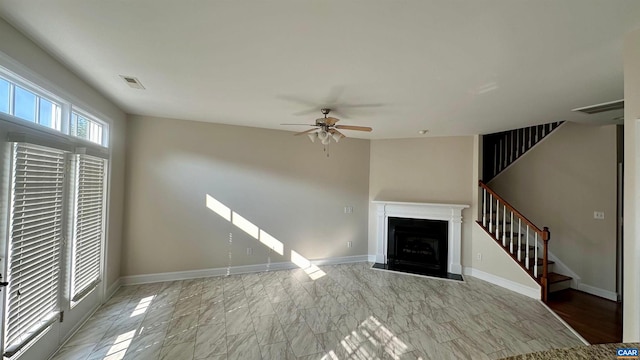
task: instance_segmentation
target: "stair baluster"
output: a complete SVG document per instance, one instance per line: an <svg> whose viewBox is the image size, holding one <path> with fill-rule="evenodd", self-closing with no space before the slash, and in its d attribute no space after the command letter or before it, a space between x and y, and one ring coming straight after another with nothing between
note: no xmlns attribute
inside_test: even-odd
<svg viewBox="0 0 640 360"><path fill-rule="evenodd" d="M506 207L503 206L503 217L502 238L503 246L506 247Z"/></svg>
<svg viewBox="0 0 640 360"><path fill-rule="evenodd" d="M519 248L518 255L518 261L522 261L521 255L522 255L521 251L520 250L522 246L522 236L518 236L518 250ZM519 222L518 229L520 229L522 228L522 223L521 219L518 219L518 224Z"/></svg>
<svg viewBox="0 0 640 360"><path fill-rule="evenodd" d="M533 243L537 245L533 248L533 258L536 259L536 266L533 267L533 276L538 277L538 233L534 233L534 241Z"/></svg>
<svg viewBox="0 0 640 360"><path fill-rule="evenodd" d="M510 228L511 232L510 243L510 251L513 255L513 239L514 235L513 226L514 225L513 216L514 216L513 211L510 211Z"/></svg>
<svg viewBox="0 0 640 360"><path fill-rule="evenodd" d="M493 203L492 196L490 193L489 200L489 225L488 227L489 233L492 233L492 213L493 215L492 208Z"/></svg>
<svg viewBox="0 0 640 360"><path fill-rule="evenodd" d="M538 125L496 133L483 135L483 152L484 166L482 170L485 181L489 181L512 164L538 142L547 136L563 123L561 121L542 125Z"/></svg>
<svg viewBox="0 0 640 360"><path fill-rule="evenodd" d="M541 230L481 181L478 182L483 191L481 199L483 203L481 207L482 211L482 220L476 222L482 226L505 251L526 270L533 279L541 285L541 298L546 301L549 289L548 254L548 242L551 236L547 227ZM551 273L554 278L550 281L555 284L561 275ZM542 250L542 259L537 258ZM507 235L511 236L507 245ZM514 242L514 236L518 236L518 240ZM541 264L543 271L537 269ZM510 227L506 228L509 221ZM514 224L516 219L518 223ZM502 226L499 225L502 220Z"/></svg>

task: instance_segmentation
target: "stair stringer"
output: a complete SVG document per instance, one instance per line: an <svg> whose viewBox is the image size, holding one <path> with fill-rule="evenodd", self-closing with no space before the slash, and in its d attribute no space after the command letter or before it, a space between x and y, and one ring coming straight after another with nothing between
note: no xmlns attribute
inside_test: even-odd
<svg viewBox="0 0 640 360"><path fill-rule="evenodd" d="M502 287L536 299L541 299L541 286L501 247L479 224L474 222L472 226L472 259L471 269L465 269L465 273L469 274ZM480 252L482 259L477 259Z"/></svg>
<svg viewBox="0 0 640 360"><path fill-rule="evenodd" d="M573 289L579 289L579 285L581 280L580 276L578 275L549 250L547 251L549 260L556 262L553 266L553 272L563 275L568 276L572 278L570 287Z"/></svg>

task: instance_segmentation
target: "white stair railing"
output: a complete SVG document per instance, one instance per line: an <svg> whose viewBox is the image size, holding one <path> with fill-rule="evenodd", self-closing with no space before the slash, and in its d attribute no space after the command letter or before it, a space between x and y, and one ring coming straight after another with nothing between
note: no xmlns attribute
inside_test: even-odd
<svg viewBox="0 0 640 360"><path fill-rule="evenodd" d="M547 283L548 272L547 268L548 262L548 241L550 237L549 229L545 227L541 230L480 180L479 185L482 189L481 225L516 261L542 286L542 300L546 301L548 288ZM539 274L538 265L538 255L542 250L542 274ZM516 236L518 241L513 241ZM517 219L517 223L513 220Z"/></svg>

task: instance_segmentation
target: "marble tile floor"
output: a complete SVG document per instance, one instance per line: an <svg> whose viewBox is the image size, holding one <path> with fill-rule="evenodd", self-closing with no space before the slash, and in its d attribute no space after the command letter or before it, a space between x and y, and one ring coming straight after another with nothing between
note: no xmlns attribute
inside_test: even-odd
<svg viewBox="0 0 640 360"><path fill-rule="evenodd" d="M207 278L123 287L88 320L85 324L54 356L53 360L143 360L147 359L176 360L327 359L494 359L549 349L580 346L581 342L538 301L468 276L465 282L449 281L397 274L370 269L370 263L321 266L326 275L313 280L301 269Z"/></svg>

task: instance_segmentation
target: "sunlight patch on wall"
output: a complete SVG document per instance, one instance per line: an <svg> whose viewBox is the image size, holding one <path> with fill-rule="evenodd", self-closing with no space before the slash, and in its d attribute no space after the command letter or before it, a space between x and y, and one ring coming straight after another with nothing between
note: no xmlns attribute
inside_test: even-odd
<svg viewBox="0 0 640 360"><path fill-rule="evenodd" d="M259 234L259 228L255 225L234 211L232 214L232 223L239 228L252 237L258 240Z"/></svg>
<svg viewBox="0 0 640 360"><path fill-rule="evenodd" d="M206 197L206 205L209 209L213 211L228 221L231 221L231 209L226 206L214 198L207 194Z"/></svg>
<svg viewBox="0 0 640 360"><path fill-rule="evenodd" d="M283 244L272 236L263 230L261 228L259 231L259 241L272 250L280 255L284 254Z"/></svg>
<svg viewBox="0 0 640 360"><path fill-rule="evenodd" d="M280 255L284 255L284 244L254 224L208 194L206 194L206 207L233 224L253 238L256 239L268 248ZM291 253L291 261L297 266L304 270L307 275L313 280L323 277L327 274L300 254L292 250Z"/></svg>

